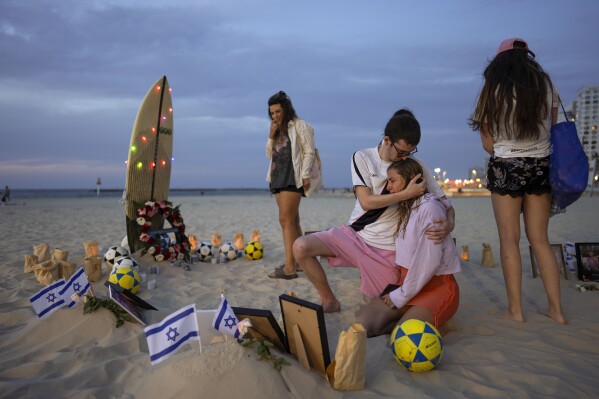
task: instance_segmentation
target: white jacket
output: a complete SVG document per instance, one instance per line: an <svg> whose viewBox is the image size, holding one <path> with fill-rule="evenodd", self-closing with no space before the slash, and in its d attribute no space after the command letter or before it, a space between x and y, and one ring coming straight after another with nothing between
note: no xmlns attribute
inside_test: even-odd
<svg viewBox="0 0 599 399"><path fill-rule="evenodd" d="M308 123L303 120L296 118L288 123L288 135L290 140L291 146L292 161L294 170L294 176L297 188L303 187L303 178L309 178L310 172L315 155L314 136L314 130ZM266 181L270 183L271 179L272 153L274 141L269 138L266 144L266 155L270 160L266 178Z"/></svg>

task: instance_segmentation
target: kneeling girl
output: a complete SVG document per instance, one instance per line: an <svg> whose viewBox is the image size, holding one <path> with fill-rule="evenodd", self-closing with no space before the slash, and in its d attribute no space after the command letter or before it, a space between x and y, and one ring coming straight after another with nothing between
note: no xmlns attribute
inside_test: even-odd
<svg viewBox="0 0 599 399"><path fill-rule="evenodd" d="M456 313L459 303L459 288L453 274L462 270L453 239L448 235L440 242L436 243L425 236L425 231L433 225L435 220L445 217L448 199L443 200L433 194L426 192L422 196L399 203L397 229L395 233L396 263L401 272L400 280L396 282L397 288L364 306L357 314L358 321L366 328L369 337L390 333L397 324L409 319L417 319L429 322L439 328L444 324ZM408 158L392 163L388 169L388 179L387 188L392 193L404 190L410 181L423 172L418 162Z"/></svg>

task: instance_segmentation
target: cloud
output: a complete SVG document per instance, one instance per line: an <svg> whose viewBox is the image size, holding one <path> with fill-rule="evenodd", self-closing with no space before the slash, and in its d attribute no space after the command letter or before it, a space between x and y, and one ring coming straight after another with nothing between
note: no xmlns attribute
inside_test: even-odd
<svg viewBox="0 0 599 399"><path fill-rule="evenodd" d="M599 54L592 51L595 26L590 16L599 9L599 2L581 0L571 7L536 0L520 3L517 15L503 2L479 2L475 0L415 2L378 1L373 3L340 1L285 3L274 0L258 0L254 2L223 1L95 0L34 1L5 0L0 7L0 51L6 55L0 68L0 116L4 124L0 132L0 159L15 164L34 158L48 163L53 186L68 180L73 168L92 173L100 164L112 165L101 174L115 185L125 184L122 164L127 155L131 131L140 103L152 83L165 74L173 90L176 162L171 183L177 187L255 185L263 188L267 162L263 149L268 132L267 98L279 89L288 92L299 115L315 127L317 144L321 150L327 185L348 184L350 155L357 149L376 145L389 117L401 106L413 109L423 128L422 156L444 160L449 173L458 174L485 158L477 139L466 124L479 89L483 70L501 39L519 34L529 40L543 66L551 75L565 101L569 103L584 85L597 85L596 70ZM40 183L33 168L0 170L0 179L25 184ZM548 21L559 20L563 29L557 30ZM75 165L88 159L89 168L70 165ZM540 7L548 14L543 18L537 18Z"/></svg>

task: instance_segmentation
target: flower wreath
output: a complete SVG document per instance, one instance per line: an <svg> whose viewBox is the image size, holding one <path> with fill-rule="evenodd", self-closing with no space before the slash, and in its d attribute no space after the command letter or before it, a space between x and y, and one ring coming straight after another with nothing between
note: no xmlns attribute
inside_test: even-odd
<svg viewBox="0 0 599 399"><path fill-rule="evenodd" d="M185 233L185 226L179 210L179 206L173 207L171 202L167 201L150 201L145 203L144 207L137 209L137 222L141 227L141 233L139 239L145 247L142 251L142 255L147 253L153 256L156 261L171 260L183 260L189 256L190 247L188 239ZM160 245L160 240L156 240L149 232L151 228L151 218L158 214L162 214L163 218L170 223L173 227L179 229L175 234L178 241L174 244L170 243L166 248Z"/></svg>

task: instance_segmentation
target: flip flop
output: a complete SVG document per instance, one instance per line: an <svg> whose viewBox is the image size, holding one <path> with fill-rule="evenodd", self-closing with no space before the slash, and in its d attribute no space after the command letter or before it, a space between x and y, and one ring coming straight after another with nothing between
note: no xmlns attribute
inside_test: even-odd
<svg viewBox="0 0 599 399"><path fill-rule="evenodd" d="M283 270L285 265L283 263L282 265L275 267L275 269ZM297 267L296 268L296 273L301 273L304 271L301 268Z"/></svg>
<svg viewBox="0 0 599 399"><path fill-rule="evenodd" d="M286 274L283 269L282 267L280 268L275 268L273 273L269 274L268 276L269 278L278 279L282 279L289 280L298 278L298 274L296 273L290 274Z"/></svg>

